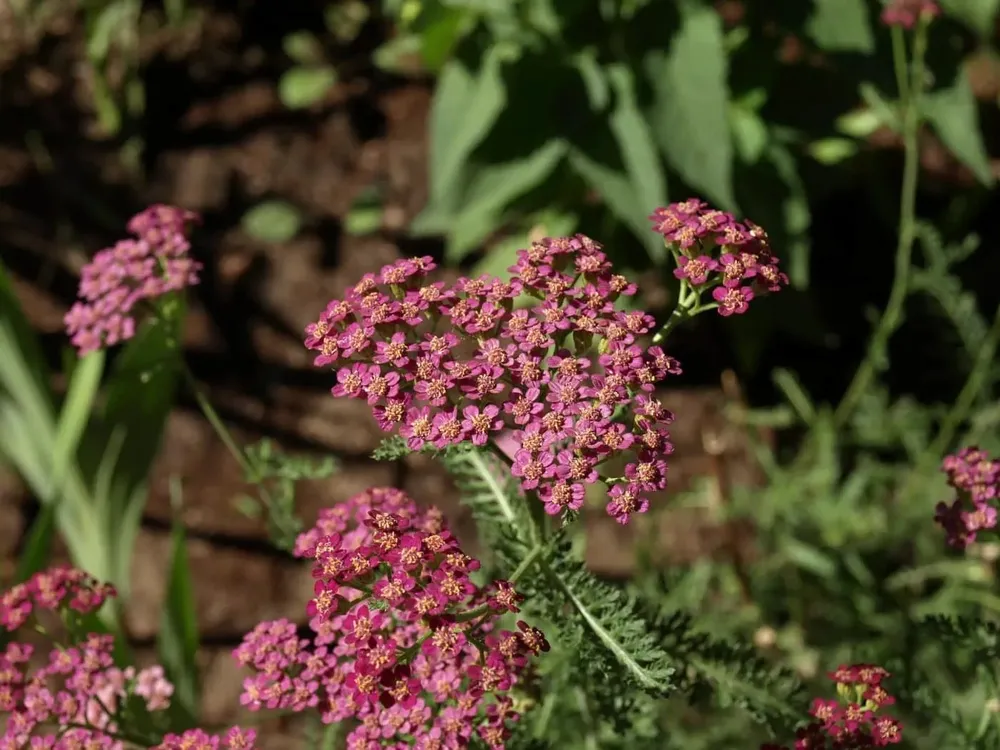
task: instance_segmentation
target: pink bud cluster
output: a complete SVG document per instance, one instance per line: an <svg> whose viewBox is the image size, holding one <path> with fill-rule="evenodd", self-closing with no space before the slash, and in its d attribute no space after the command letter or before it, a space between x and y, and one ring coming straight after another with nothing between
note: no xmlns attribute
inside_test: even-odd
<svg viewBox="0 0 1000 750"><path fill-rule="evenodd" d="M0 750L40 749L65 750L123 750L130 745L122 739L128 736L128 726L122 726L120 713L128 700L133 710L138 697L149 713L169 709L173 686L166 678L163 668L157 665L137 671L134 667L118 668L113 660L114 642L111 635L91 633L68 645L55 645L45 662L38 662L35 645L12 640L0 653L0 714L6 715L0 740ZM41 572L0 595L0 627L13 634L31 623L48 635L46 616L56 621L96 612L115 591L111 586L98 583L81 571L66 567L57 567ZM169 736L153 750L216 750L219 740L183 744ZM235 729L229 734L236 739L225 746L232 750L251 750L253 737ZM248 742L234 744L240 737Z"/></svg>
<svg viewBox="0 0 1000 750"><path fill-rule="evenodd" d="M616 273L597 243L582 235L566 238L547 238L519 252L509 281L491 277L461 278L451 286L427 280L434 263L429 257L400 261L362 278L342 299L331 302L317 321L307 327L306 347L316 352L316 366L338 366L334 396L366 399L381 429L405 436L411 449L440 448L467 442L482 446L509 432L515 446L513 471L525 491L536 492L549 515L580 509L586 485L601 480L600 466L612 458L625 458L625 475L611 481L609 513L622 523L648 508L647 494L666 488L666 455L673 452L667 427L674 417L651 394L659 380L680 372L678 362L658 347L640 343L657 325L645 311L619 311L615 302L636 292L636 285ZM532 296L537 304L515 310L515 298Z"/></svg>
<svg viewBox="0 0 1000 750"><path fill-rule="evenodd" d="M197 219L196 214L170 206L154 205L133 217L127 225L128 231L136 237L119 241L113 247L99 251L82 270L78 294L80 298L64 317L67 332L81 356L106 346L113 346L134 337L137 325L136 313L142 303L198 283L198 273L201 266L189 256L190 245L187 239L188 225Z"/></svg>
<svg viewBox="0 0 1000 750"><path fill-rule="evenodd" d="M501 580L481 588L469 578L480 563L463 553L436 510L420 510L407 495L393 488L373 488L321 513L317 524L297 539L296 555L314 559L315 595L308 606L313 639L300 638L292 622L281 620L259 624L233 654L255 673L245 680L241 702L250 709L304 710L315 707L325 723L356 720L346 744L352 750L384 748L451 749L467 747L475 734L491 748L502 748L517 717L509 692L523 679L531 658L549 649L542 633L520 620L513 631L496 627L502 615L518 612L519 597L510 583Z"/></svg>
<svg viewBox="0 0 1000 750"><path fill-rule="evenodd" d="M922 16L929 19L936 17L940 14L940 8L937 3L932 0L889 0L881 15L881 20L883 24L890 27L895 26L910 30L915 26Z"/></svg>
<svg viewBox="0 0 1000 750"><path fill-rule="evenodd" d="M878 712L881 708L895 704L895 698L888 693L882 683L891 674L883 668L875 665L861 664L850 666L842 666L827 676L836 683L840 700L814 699L809 713L815 720L797 731L793 750L817 750L847 748L873 748L897 744L902 741L902 725L899 720ZM786 746L768 743L761 746L760 750L789 750Z"/></svg>
<svg viewBox="0 0 1000 750"><path fill-rule="evenodd" d="M945 530L949 544L962 550L974 541L979 531L997 527L997 510L995 506L1000 482L1000 462L990 459L987 453L975 447L969 447L945 458L942 467L948 478L948 483L957 493L957 498L950 503L940 502L936 508L935 520Z"/></svg>
<svg viewBox="0 0 1000 750"><path fill-rule="evenodd" d="M710 290L719 314L723 316L745 313L754 298L768 292L776 292L788 284L788 277L778 269L779 259L772 253L767 232L751 221L739 222L729 213L710 208L701 200L691 199L656 209L650 217L656 232L662 234L668 247L674 252L678 267L674 272L675 277L684 281L698 293Z"/></svg>

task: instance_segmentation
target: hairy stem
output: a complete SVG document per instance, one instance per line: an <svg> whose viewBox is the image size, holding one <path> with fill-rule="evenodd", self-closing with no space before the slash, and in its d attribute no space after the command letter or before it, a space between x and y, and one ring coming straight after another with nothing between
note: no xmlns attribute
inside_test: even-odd
<svg viewBox="0 0 1000 750"><path fill-rule="evenodd" d="M881 365L888 341L900 324L905 301L909 291L912 253L916 235L915 208L919 174L919 147L918 138L921 121L920 105L925 83L925 58L927 38L926 21L921 21L915 33L912 61L907 70L904 31L895 27L891 30L896 74L901 87L900 94L903 105L902 135L904 144L904 163L900 210L898 241L895 256L894 278L885 309L870 339L865 358L860 365L834 414L834 426L842 426L851 416Z"/></svg>

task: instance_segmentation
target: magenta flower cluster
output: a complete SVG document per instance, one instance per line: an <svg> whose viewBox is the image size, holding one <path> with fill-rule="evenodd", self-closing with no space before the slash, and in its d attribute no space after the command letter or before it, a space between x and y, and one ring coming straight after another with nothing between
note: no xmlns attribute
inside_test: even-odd
<svg viewBox="0 0 1000 750"><path fill-rule="evenodd" d="M881 20L883 24L890 27L895 26L907 29L912 29L922 17L933 18L940 14L940 8L937 3L932 0L889 0L881 15Z"/></svg>
<svg viewBox="0 0 1000 750"><path fill-rule="evenodd" d="M0 713L5 716L0 750L42 749L55 750L125 750L128 729L120 726L120 713L127 701L134 711L137 698L149 713L169 709L173 688L159 665L140 670L116 667L113 658L114 643L111 635L91 633L68 645L56 645L45 660L33 645L15 640L8 643L0 654ZM79 570L60 566L40 573L0 595L0 628L14 634L29 625L51 634L47 616L55 622L64 619L72 620L97 610L115 593L112 587L98 583ZM164 738L153 750L252 750L255 733L233 728L223 742L197 731Z"/></svg>
<svg viewBox="0 0 1000 750"><path fill-rule="evenodd" d="M899 720L879 711L896 703L895 699L885 688L883 682L892 675L880 666L868 664L843 665L827 676L836 683L840 700L816 698L809 711L814 720L796 732L795 750L828 750L875 748L901 743L904 728ZM787 746L765 743L759 750L788 750Z"/></svg>
<svg viewBox="0 0 1000 750"><path fill-rule="evenodd" d="M325 723L355 720L346 745L351 750L399 749L450 750L467 747L475 734L491 748L503 748L517 716L509 692L527 677L532 658L550 648L541 632L519 620L515 631L497 628L501 616L517 612L520 599L510 582L498 581L482 588L469 579L480 563L462 552L437 510L420 510L404 492L390 488L373 488L321 513L317 524L297 539L296 555L314 559L315 595L308 606L313 639L300 638L293 624L285 619L259 624L234 652L238 661L255 672L245 680L241 702L251 710L268 709L300 711L315 707Z"/></svg>
<svg viewBox="0 0 1000 750"><path fill-rule="evenodd" d="M1000 482L1000 462L990 459L987 453L975 447L969 447L945 458L942 467L948 478L948 484L957 492L957 497L950 503L940 502L936 508L935 520L945 530L949 544L960 549L965 548L975 540L978 532L997 527L997 510L995 506Z"/></svg>
<svg viewBox="0 0 1000 750"><path fill-rule="evenodd" d="M776 292L788 284L788 278L778 267L779 260L772 252L767 233L752 221L738 222L731 214L711 208L703 201L692 199L656 209L650 217L655 231L661 234L674 254L678 265L674 272L676 278L683 280L699 294L710 290L719 314L723 316L745 313L754 298L768 292Z"/></svg>
<svg viewBox="0 0 1000 750"><path fill-rule="evenodd" d="M135 336L138 314L143 303L198 283L199 264L189 256L188 225L197 219L196 214L169 206L153 205L133 217L126 228L136 237L117 242L113 247L99 251L82 270L77 301L65 316L66 331L81 355L121 343Z"/></svg>
<svg viewBox="0 0 1000 750"><path fill-rule="evenodd" d="M429 257L400 261L362 278L342 299L331 302L317 321L307 327L306 347L316 352L316 366L338 366L334 396L366 399L381 429L405 436L411 449L438 448L469 442L481 447L512 430L513 472L525 492L536 492L549 515L580 509L586 485L602 480L600 466L611 459L625 458L624 476L610 479L608 512L622 523L648 508L648 495L667 487L666 455L673 451L667 428L673 417L651 393L667 375L680 373L679 364L659 347L640 343L657 325L645 311L619 311L615 302L636 292L636 285L614 272L599 244L581 234L568 238L547 238L519 252L509 280L491 277L461 278L451 286L427 280L434 263ZM533 296L534 305L515 309L515 299Z"/></svg>

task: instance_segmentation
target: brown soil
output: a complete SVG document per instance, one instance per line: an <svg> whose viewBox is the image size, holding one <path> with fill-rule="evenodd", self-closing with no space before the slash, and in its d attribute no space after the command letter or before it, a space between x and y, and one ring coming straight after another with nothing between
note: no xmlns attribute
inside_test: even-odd
<svg viewBox="0 0 1000 750"><path fill-rule="evenodd" d="M292 115L281 107L273 87L275 50L251 44L234 18L221 14L208 20L196 45L190 39L168 40L148 64L149 102L146 175L141 179L122 167L115 145L95 134L88 81L80 73L79 24L63 23L17 56L0 61L4 116L0 121L0 243L27 313L57 363L63 314L75 291L74 273L89 252L116 240L129 215L153 200L177 204L201 213L205 219L195 241L207 268L186 333L186 356L240 439L272 436L288 450L338 455L343 467L332 479L303 484L297 501L305 518L372 485L394 484L447 509L460 535L474 544L473 530L444 474L419 456L394 466L367 458L380 437L363 404L330 397L330 374L313 370L301 342L301 328L352 280L402 255L437 250L416 246L400 232L424 204L426 189L426 121L431 92L424 82L390 80L359 65L314 113ZM159 624L168 551L168 478L179 475L185 489L184 521L190 532L200 627L205 647L205 722L231 721L241 681L227 652L231 644L261 619L285 616L301 620L311 584L308 572L291 560L267 551L263 525L236 513L231 502L244 488L238 469L192 404L182 402L170 418L136 553L127 625L138 644L151 644ZM743 437L726 426L720 410L726 398L718 388L670 390L665 396L678 415L673 473L675 489L689 486L693 477L716 477L706 510L671 514L654 523L622 529L599 513L587 519L590 536L588 560L594 570L614 576L629 575L635 564L635 540L654 531L654 557L686 560L711 552L745 557L747 536L705 520L730 481L753 481ZM238 227L241 213L265 196L292 200L307 216L306 228L293 242L268 246L249 237ZM0 484L0 576L8 576L33 504L10 476ZM353 237L342 231L342 221L358 191L376 183L382 188L388 208L386 226L372 237Z"/></svg>

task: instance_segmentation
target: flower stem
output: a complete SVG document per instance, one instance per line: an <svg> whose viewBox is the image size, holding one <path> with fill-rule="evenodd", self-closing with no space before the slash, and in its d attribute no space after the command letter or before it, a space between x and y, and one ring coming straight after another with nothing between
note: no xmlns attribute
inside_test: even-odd
<svg viewBox="0 0 1000 750"><path fill-rule="evenodd" d="M221 418L202 387L186 365L182 364L181 369L182 375L196 402L207 420L232 456L237 461L248 481L252 481L255 474L255 468L246 453L238 444L232 434L224 424ZM256 482L262 503L270 510L274 507L274 503L265 485L261 482Z"/></svg>
<svg viewBox="0 0 1000 750"><path fill-rule="evenodd" d="M916 235L915 208L919 174L919 145L918 140L921 117L920 105L925 83L925 57L927 41L927 21L922 19L916 30L911 64L907 70L904 32L895 26L892 30L893 58L903 106L902 134L904 145L904 162L898 235L893 282L884 312L871 336L865 358L858 368L834 415L834 426L842 426L851 416L885 358L885 350L889 339L900 325L904 304L909 291L912 253Z"/></svg>
<svg viewBox="0 0 1000 750"><path fill-rule="evenodd" d="M943 420L936 437L926 452L931 460L938 460L951 443L959 426L966 418L982 388L992 366L1000 341L1000 307L997 307L990 331L980 347L975 363L953 406Z"/></svg>

